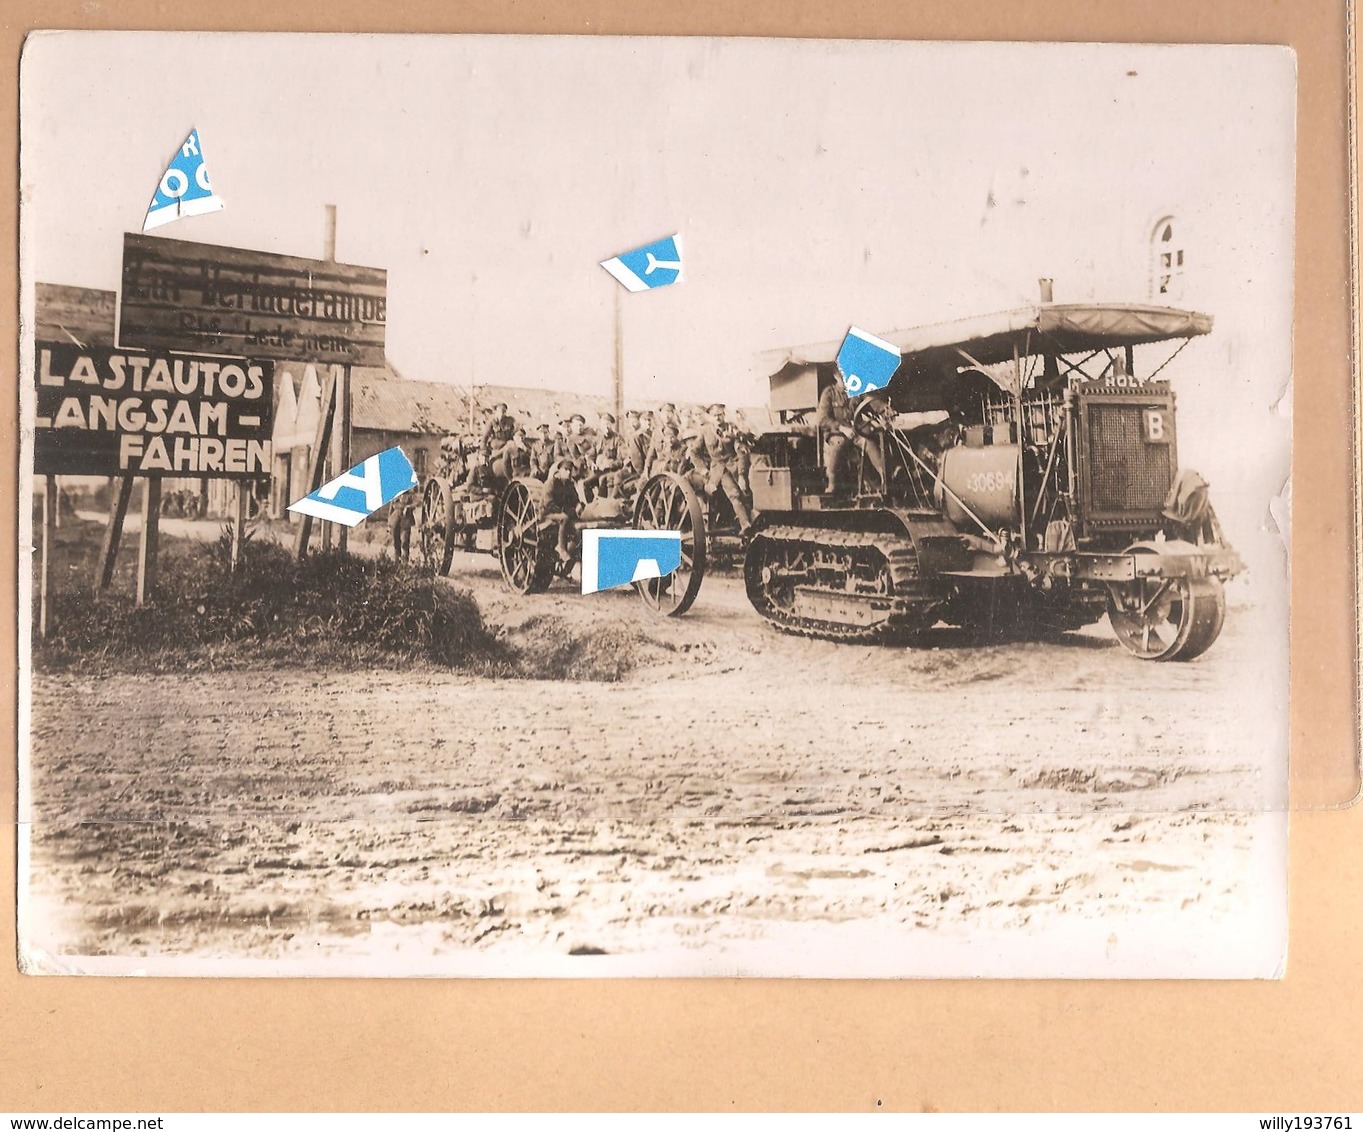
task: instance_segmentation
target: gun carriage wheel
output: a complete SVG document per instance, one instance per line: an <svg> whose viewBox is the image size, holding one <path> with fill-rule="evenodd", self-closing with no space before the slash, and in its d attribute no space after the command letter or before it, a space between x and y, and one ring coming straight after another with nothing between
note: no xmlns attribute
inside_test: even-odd
<svg viewBox="0 0 1363 1132"><path fill-rule="evenodd" d="M1120 644L1139 659L1159 661L1190 660L1204 653L1217 638L1224 622L1226 605L1222 583L1218 578L1152 577L1110 586L1109 619ZM1151 547L1132 547L1132 553L1153 553Z"/></svg>
<svg viewBox="0 0 1363 1132"><path fill-rule="evenodd" d="M645 604L663 616L681 616L691 607L699 591L707 565L707 537L705 508L691 484L683 477L669 471L653 475L640 489L636 501L633 526L637 529L681 532L681 563L677 570L667 576L635 582L635 587Z"/></svg>
<svg viewBox="0 0 1363 1132"><path fill-rule="evenodd" d="M455 537L455 510L449 485L443 480L431 478L424 489L421 507L420 539L422 559L425 565L439 575L448 575L451 568Z"/></svg>
<svg viewBox="0 0 1363 1132"><path fill-rule="evenodd" d="M497 553L504 579L513 590L522 594L538 594L547 590L554 576L556 555L552 523L546 522L547 504L544 485L532 479L515 479L507 487L501 499L496 518Z"/></svg>

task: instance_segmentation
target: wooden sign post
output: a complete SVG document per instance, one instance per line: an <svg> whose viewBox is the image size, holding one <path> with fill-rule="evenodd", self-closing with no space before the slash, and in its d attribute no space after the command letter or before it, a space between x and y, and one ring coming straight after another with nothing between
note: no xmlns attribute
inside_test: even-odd
<svg viewBox="0 0 1363 1132"><path fill-rule="evenodd" d="M326 482L328 466L334 477L350 468L352 460L350 433L352 373L349 366L332 366L329 372L320 400L320 416L311 452L306 494L314 492ZM295 557L304 557L308 550L313 518L307 514L301 515L295 540ZM344 552L348 547L347 528L338 525L336 533L336 548ZM331 533L329 524L323 527L323 549L331 547Z"/></svg>
<svg viewBox="0 0 1363 1132"><path fill-rule="evenodd" d="M352 465L351 450L351 401L352 375L349 366L339 367L337 374L338 382L336 392L337 435L336 456L334 475L348 470ZM342 525L337 530L337 548L344 553L348 548L348 529Z"/></svg>
<svg viewBox="0 0 1363 1132"><path fill-rule="evenodd" d="M335 370L329 371L320 401L321 410L310 456L310 465L305 494L310 494L322 486L327 454L334 423L337 380ZM302 514L295 540L295 556L300 559L307 554L313 520L311 516Z"/></svg>
<svg viewBox="0 0 1363 1132"><path fill-rule="evenodd" d="M123 528L135 480L132 475L125 475L119 478L119 485L116 497L111 500L111 511L101 547L101 567L97 585L97 593L108 589L112 581Z"/></svg>
<svg viewBox="0 0 1363 1132"><path fill-rule="evenodd" d="M160 477L148 477L144 482L142 522L139 544L136 606L142 607L152 598L155 585L159 544L159 518L162 486Z"/></svg>

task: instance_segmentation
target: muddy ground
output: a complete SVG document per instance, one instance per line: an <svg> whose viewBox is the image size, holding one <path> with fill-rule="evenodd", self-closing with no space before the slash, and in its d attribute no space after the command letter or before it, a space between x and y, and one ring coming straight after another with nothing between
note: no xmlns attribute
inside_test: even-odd
<svg viewBox="0 0 1363 1132"><path fill-rule="evenodd" d="M632 628L635 670L620 682L496 681L432 670L335 673L267 670L173 677L36 674L33 683L27 951L35 968L95 970L167 960L165 971L215 959L221 970L516 973L1089 974L1268 974L1279 949L1286 820L1265 811L1281 802L1285 776L1280 644L1235 582L1224 636L1207 655L1191 664L1146 664L1127 657L1103 625L1052 642L988 644L942 627L925 647L861 647L784 637L759 622L733 573L710 576L691 615L660 622L629 592L584 597L561 584L543 598L515 599L503 589L492 558L458 555L452 575L506 631L543 614L580 628L604 617Z"/></svg>

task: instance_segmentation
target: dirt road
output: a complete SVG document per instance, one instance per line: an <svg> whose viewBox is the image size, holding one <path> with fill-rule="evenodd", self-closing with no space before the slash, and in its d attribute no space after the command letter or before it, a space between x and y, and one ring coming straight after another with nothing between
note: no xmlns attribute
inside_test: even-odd
<svg viewBox="0 0 1363 1132"><path fill-rule="evenodd" d="M1276 666L1258 610L1234 601L1222 640L1197 663L1154 666L1126 657L1103 625L1057 642L989 645L943 629L926 648L844 646L784 637L758 622L734 576L711 576L692 615L660 623L629 593L512 598L499 584L491 558L458 556L453 574L510 633L529 616L551 614L579 627L601 617L635 628L643 665L620 683L498 682L442 672L242 672L174 677L36 675L33 695L31 953L38 967L102 969L100 956L173 957L182 970L203 959L233 960L219 969L288 971L323 959L335 970L507 973L672 973L939 974L1266 973L1280 930L1285 820L1272 813L1285 781Z"/></svg>

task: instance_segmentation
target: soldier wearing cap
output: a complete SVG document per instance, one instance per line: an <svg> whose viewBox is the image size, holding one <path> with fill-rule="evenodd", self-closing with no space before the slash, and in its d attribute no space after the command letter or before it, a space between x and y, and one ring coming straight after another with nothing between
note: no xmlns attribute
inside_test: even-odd
<svg viewBox="0 0 1363 1132"><path fill-rule="evenodd" d="M712 497L717 490L722 488L731 503L741 531L746 531L751 524L751 517L747 502L739 486L736 475L740 462L737 446L737 429L726 421L726 408L721 402L709 406L709 420L704 427L702 437L709 464L704 490L707 497Z"/></svg>
<svg viewBox="0 0 1363 1132"><path fill-rule="evenodd" d="M595 456L585 486L589 493L594 492L613 496L618 494L621 483L621 473L626 464L626 444L616 428L616 419L612 413L602 413L601 426L594 445Z"/></svg>
<svg viewBox="0 0 1363 1132"><path fill-rule="evenodd" d="M640 413L634 443L643 456L643 466L640 474L647 474L661 427L657 424L654 413L650 410L645 410Z"/></svg>
<svg viewBox="0 0 1363 1132"><path fill-rule="evenodd" d="M824 459L827 493L837 492L838 475L847 457L849 443L859 449L877 471L883 485L884 479L884 463L879 442L876 438L862 434L853 427L853 406L843 382L837 378L821 395L817 406L815 424L824 441Z"/></svg>
<svg viewBox="0 0 1363 1132"><path fill-rule="evenodd" d="M533 465L531 449L524 427L518 424L511 440L503 451L503 458L508 474L507 478L531 475Z"/></svg>
<svg viewBox="0 0 1363 1132"><path fill-rule="evenodd" d="M590 439L585 432L585 417L580 413L574 413L562 423L563 431L556 444L556 455L558 459L569 460L584 467L591 451Z"/></svg>
<svg viewBox="0 0 1363 1132"><path fill-rule="evenodd" d="M709 455L706 449L702 432L697 428L688 427L681 433L679 438L683 448L683 455L681 461L680 474L687 478L696 492L704 494L710 473Z"/></svg>
<svg viewBox="0 0 1363 1132"><path fill-rule="evenodd" d="M555 444L548 422L541 422L536 426L534 435L530 439L529 445L531 464L530 474L541 480L547 480L555 459Z"/></svg>
<svg viewBox="0 0 1363 1132"><path fill-rule="evenodd" d="M651 476L665 471L681 475L686 469L687 461L687 445L680 437L678 425L669 421L659 428L659 443L650 455L647 475Z"/></svg>
<svg viewBox="0 0 1363 1132"><path fill-rule="evenodd" d="M558 529L556 551L561 563L566 566L572 559L571 544L582 502L580 489L574 481L572 466L567 460L560 460L555 463L548 481L548 494L546 518L556 521Z"/></svg>
<svg viewBox="0 0 1363 1132"><path fill-rule="evenodd" d="M672 403L663 403L654 416L652 431L652 448L656 455L665 441L666 426L671 423L676 426L679 434L684 433L682 418Z"/></svg>
<svg viewBox="0 0 1363 1132"><path fill-rule="evenodd" d="M514 418L507 414L507 403L499 403L493 407L492 413L482 435L482 448L484 460L489 463L491 472L503 479L510 479L510 470L504 455L515 434L517 426Z"/></svg>
<svg viewBox="0 0 1363 1132"><path fill-rule="evenodd" d="M623 496L630 493L646 471L649 454L640 425L640 413L636 410L627 410L625 420L616 440L619 465L607 482L608 493L614 496Z"/></svg>

